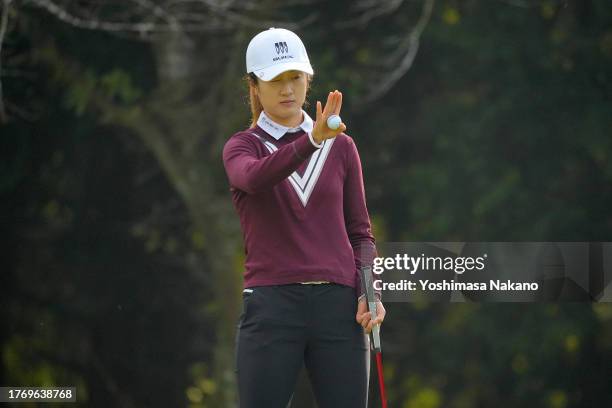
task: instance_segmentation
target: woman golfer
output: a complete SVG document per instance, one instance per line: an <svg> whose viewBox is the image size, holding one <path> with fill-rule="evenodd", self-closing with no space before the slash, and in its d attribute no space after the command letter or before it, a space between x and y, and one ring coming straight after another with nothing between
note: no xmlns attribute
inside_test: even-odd
<svg viewBox="0 0 612 408"><path fill-rule="evenodd" d="M325 107L317 101L315 122L302 110L313 73L304 45L297 35L287 29L271 28L258 34L251 40L246 53L246 63L253 120L250 128L233 135L224 146L223 159L234 204L240 219L246 252L242 314L239 320L236 341L236 369L241 408L285 408L290 402L300 369L305 364L319 408L366 407L369 375L369 331L384 320L385 310L379 300L377 318L373 321L363 298L358 268L376 253L366 205L360 160L354 141L344 133L347 127L343 123L334 131L325 122L333 114L340 115L343 95L337 91L329 93Z"/></svg>

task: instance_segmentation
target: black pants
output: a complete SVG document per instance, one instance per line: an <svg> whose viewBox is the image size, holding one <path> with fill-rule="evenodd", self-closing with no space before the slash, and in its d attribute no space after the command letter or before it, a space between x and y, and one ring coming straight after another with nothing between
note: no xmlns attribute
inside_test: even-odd
<svg viewBox="0 0 612 408"><path fill-rule="evenodd" d="M241 408L286 408L290 402L302 364L305 364L319 408L366 408L369 374L369 339L362 328L355 320L357 304L354 288L337 284L296 284L252 287L243 291L243 310L239 320L236 338L236 370Z"/></svg>

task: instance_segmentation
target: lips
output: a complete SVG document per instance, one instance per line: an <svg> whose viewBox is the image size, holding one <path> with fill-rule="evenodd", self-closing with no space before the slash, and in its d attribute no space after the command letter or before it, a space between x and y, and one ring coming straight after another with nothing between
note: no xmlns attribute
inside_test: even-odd
<svg viewBox="0 0 612 408"><path fill-rule="evenodd" d="M285 101L281 101L280 103L284 105L290 105L296 102L293 100L287 100Z"/></svg>

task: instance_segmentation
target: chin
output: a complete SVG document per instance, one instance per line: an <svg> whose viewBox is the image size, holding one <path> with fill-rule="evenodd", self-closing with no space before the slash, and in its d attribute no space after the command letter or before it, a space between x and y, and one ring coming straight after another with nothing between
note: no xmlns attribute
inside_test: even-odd
<svg viewBox="0 0 612 408"><path fill-rule="evenodd" d="M281 110L280 112L277 112L277 116L281 117L285 119L288 119L294 116L299 113L301 113L301 108L293 107L295 108Z"/></svg>

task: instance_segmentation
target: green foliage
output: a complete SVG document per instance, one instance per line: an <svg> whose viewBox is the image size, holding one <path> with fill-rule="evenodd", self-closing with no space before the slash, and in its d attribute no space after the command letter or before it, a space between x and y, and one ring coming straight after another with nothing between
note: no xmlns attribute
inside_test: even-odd
<svg viewBox="0 0 612 408"><path fill-rule="evenodd" d="M94 93L98 81L93 71L89 70L69 86L68 91L67 89L65 100L67 108L72 109L78 115L82 115L90 103L90 99L94 97Z"/></svg>
<svg viewBox="0 0 612 408"><path fill-rule="evenodd" d="M133 104L141 97L142 93L139 89L135 87L129 74L123 70L119 69L115 69L98 77L92 70L87 70L80 76L70 83L66 93L65 99L66 107L72 110L79 116L84 114L86 110L92 102L92 98L107 98L115 101L120 104Z"/></svg>
<svg viewBox="0 0 612 408"><path fill-rule="evenodd" d="M385 186L369 207L393 216L391 240L607 240L612 223L608 209L612 204L609 186L612 182L609 157L612 102L609 98L612 82L605 52L611 13L602 10L602 2L541 2L537 8L522 8L496 2L447 2L440 3L424 34L416 65L379 104L373 105L365 116L348 123L361 135L359 142L372 145L364 154L367 188Z"/></svg>
<svg viewBox="0 0 612 408"><path fill-rule="evenodd" d="M200 362L192 365L190 371L192 379L192 384L187 388L186 393L190 408L205 408L211 406L209 402L210 396L215 394L218 390L217 384L214 379L210 377L209 370L206 363Z"/></svg>
<svg viewBox="0 0 612 408"><path fill-rule="evenodd" d="M115 69L108 73L107 73L101 77L100 82L105 94L109 97L117 100L121 103L131 104L137 101L137 100L142 94L140 90L134 86L130 75L126 71L119 69Z"/></svg>

